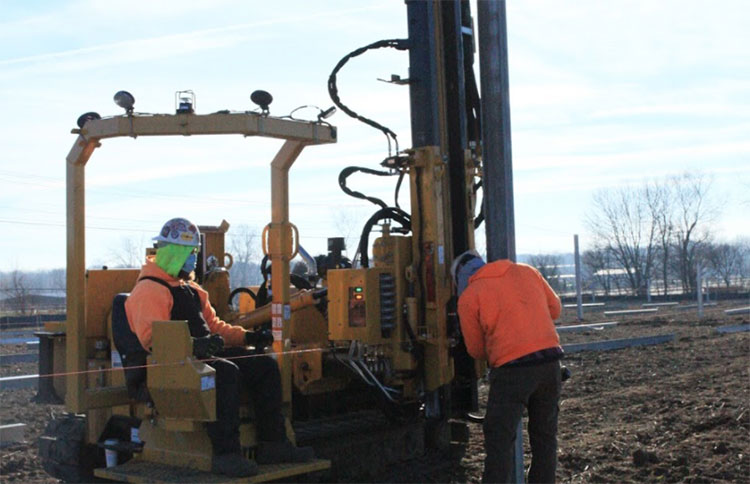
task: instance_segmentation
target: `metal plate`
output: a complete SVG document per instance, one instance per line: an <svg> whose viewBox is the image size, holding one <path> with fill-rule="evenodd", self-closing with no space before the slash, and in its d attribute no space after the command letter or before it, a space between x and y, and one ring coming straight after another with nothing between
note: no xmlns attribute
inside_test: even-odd
<svg viewBox="0 0 750 484"><path fill-rule="evenodd" d="M94 476L122 482L139 483L146 482L157 483L246 483L265 482L328 469L331 465L329 460L318 459L308 463L294 464L260 465L258 475L247 478L232 478L193 469L176 467L157 463L134 460L116 467L95 469Z"/></svg>

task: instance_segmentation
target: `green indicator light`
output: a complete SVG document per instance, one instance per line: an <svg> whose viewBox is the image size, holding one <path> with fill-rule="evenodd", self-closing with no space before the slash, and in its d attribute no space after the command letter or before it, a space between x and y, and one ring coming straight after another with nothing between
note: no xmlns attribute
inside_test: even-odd
<svg viewBox="0 0 750 484"><path fill-rule="evenodd" d="M355 292L359 293L363 292L363 288L361 287L355 287Z"/></svg>

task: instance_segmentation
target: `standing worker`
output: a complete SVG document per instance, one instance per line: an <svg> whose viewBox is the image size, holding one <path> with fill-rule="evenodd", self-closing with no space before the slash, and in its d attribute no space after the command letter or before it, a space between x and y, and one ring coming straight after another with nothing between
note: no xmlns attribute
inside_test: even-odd
<svg viewBox="0 0 750 484"><path fill-rule="evenodd" d="M270 331L250 332L239 326L230 325L218 318L208 299L208 293L193 280L200 240L200 233L197 226L182 217L168 220L154 240L158 242L156 256L148 258L142 269L135 287L125 303L125 309L130 326L145 350L151 350L152 326L153 321L187 320L193 343L194 355L201 359L217 357L205 362L216 370L216 388L217 420L208 424L208 434L213 446L212 472L235 477L245 477L258 474L257 464L273 464L287 462L305 462L315 458L311 447L296 448L287 438L284 418L281 413L282 398L280 372L276 361L268 356L257 356L245 346L253 346L261 349L274 342ZM239 404L240 390L243 386L248 390L253 401L258 435L260 442L253 462L242 456L239 437Z"/></svg>
<svg viewBox="0 0 750 484"><path fill-rule="evenodd" d="M450 269L457 289L460 324L468 353L475 359L486 359L490 367L490 388L483 428L484 432L486 456L483 483L501 483L510 482L514 465L514 443L524 407L529 411L528 431L532 454L532 461L528 476L528 482L554 482L556 469L558 405L561 391L561 370L559 360L564 356L553 321L562 313L560 299L537 270L530 266L505 259L486 264L476 252L470 250L458 256Z"/></svg>

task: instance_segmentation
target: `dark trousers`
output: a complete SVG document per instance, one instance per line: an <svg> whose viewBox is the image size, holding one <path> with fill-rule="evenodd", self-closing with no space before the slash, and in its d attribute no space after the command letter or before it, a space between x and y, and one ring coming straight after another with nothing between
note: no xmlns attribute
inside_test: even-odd
<svg viewBox="0 0 750 484"><path fill-rule="evenodd" d="M212 442L215 455L240 452L239 425L240 389L244 387L249 392L255 413L255 422L259 440L268 441L280 441L286 438L284 421L281 411L282 396L280 372L277 362L269 356L259 356L244 348L230 347L215 356L221 359L206 362L216 370L216 393L217 421L208 423L208 434Z"/></svg>
<svg viewBox="0 0 750 484"><path fill-rule="evenodd" d="M553 361L532 366L520 367L500 367L492 369L490 373L490 388L484 425L484 432L486 456L483 483L503 483L510 482L514 465L514 446L518 425L521 420L524 407L528 409L528 431L532 455L532 462L528 477L528 483L543 483L555 481L557 442L557 424L561 386L560 361Z"/></svg>

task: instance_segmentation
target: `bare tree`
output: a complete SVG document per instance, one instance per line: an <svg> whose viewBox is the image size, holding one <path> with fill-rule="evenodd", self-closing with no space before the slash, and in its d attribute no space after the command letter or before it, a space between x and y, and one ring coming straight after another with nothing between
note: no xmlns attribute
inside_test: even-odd
<svg viewBox="0 0 750 484"><path fill-rule="evenodd" d="M595 248L583 252L582 257L582 263L586 277L589 286L597 285L603 289L605 297L609 295L612 289L612 281L611 270L614 263L611 251L606 248Z"/></svg>
<svg viewBox="0 0 750 484"><path fill-rule="evenodd" d="M655 249L655 259L658 258L663 286L663 295L668 295L669 265L674 230L673 226L674 210L672 200L670 185L656 180L647 184L645 190L646 199L650 215L656 226L656 238L658 245Z"/></svg>
<svg viewBox="0 0 750 484"><path fill-rule="evenodd" d="M587 223L593 235L595 244L608 250L616 261L626 273L632 292L639 295L645 294L646 282L651 273L654 255L654 242L657 230L655 221L650 217L645 190L625 186L614 190L601 190L594 195L593 211L587 216Z"/></svg>
<svg viewBox="0 0 750 484"><path fill-rule="evenodd" d="M560 276L560 267L562 264L562 257L558 255L545 254L529 255L529 265L535 267L554 290L559 291L562 287Z"/></svg>
<svg viewBox="0 0 750 484"><path fill-rule="evenodd" d="M361 208L350 208L348 209L342 209L334 211L334 226L337 232L336 236L343 237L346 245L347 253L349 257L353 257L359 243L361 232L369 215ZM370 244L373 240L373 237L370 237Z"/></svg>
<svg viewBox="0 0 750 484"><path fill-rule="evenodd" d="M261 282L261 277L258 264L260 238L258 230L245 224L241 224L233 228L231 232L227 234L230 241L229 246L230 252L233 257L233 264L230 270L231 279L233 288L238 287L249 286Z"/></svg>
<svg viewBox="0 0 750 484"><path fill-rule="evenodd" d="M749 246L739 241L733 244L727 243L707 244L704 252L713 270L717 276L721 278L727 288L731 286L733 281L739 281L744 275L745 261L748 256L749 250Z"/></svg>
<svg viewBox="0 0 750 484"><path fill-rule="evenodd" d="M30 292L28 288L26 275L17 269L15 269L9 273L5 274L0 283L0 289L5 295L6 305L15 309L23 315L26 314L30 304Z"/></svg>
<svg viewBox="0 0 750 484"><path fill-rule="evenodd" d="M701 246L709 241L710 235L706 228L715 218L718 213L718 209L709 197L711 180L700 174L686 173L670 178L671 189L674 199L675 214L674 219L674 234L677 253L677 269L685 292L693 292L696 282L696 257Z"/></svg>
<svg viewBox="0 0 750 484"><path fill-rule="evenodd" d="M138 241L131 237L122 237L120 243L120 247L109 250L109 256L114 262L112 266L122 268L135 268L139 267L143 264L145 256L145 245L142 238Z"/></svg>
<svg viewBox="0 0 750 484"><path fill-rule="evenodd" d="M50 288L60 292L65 293L66 289L66 269L62 268L54 269L49 272L48 284Z"/></svg>

